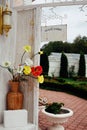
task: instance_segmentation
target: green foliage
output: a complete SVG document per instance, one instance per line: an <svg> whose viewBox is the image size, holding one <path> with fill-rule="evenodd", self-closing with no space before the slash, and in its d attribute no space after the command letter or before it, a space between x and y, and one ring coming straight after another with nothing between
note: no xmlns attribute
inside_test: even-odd
<svg viewBox="0 0 87 130"><path fill-rule="evenodd" d="M62 78L58 78L58 81L62 83L66 82L64 81L66 80Z"/></svg>
<svg viewBox="0 0 87 130"><path fill-rule="evenodd" d="M73 42L72 44L71 44L67 42L59 41L49 42L49 43L44 45L42 48L43 52L48 56L52 53L50 52L56 52L60 53L58 52L62 53L60 52L69 53L79 53L80 55L80 52L84 52L82 53L87 54L87 38L86 36L80 37L82 36L77 36ZM85 61L84 59L86 58L80 58L79 65L79 67L78 74L77 74L74 72L74 68L72 67L73 68L69 68L69 73L68 70L68 61L66 56L63 56L63 59L62 57L61 55L61 63L60 68L61 66L60 70L61 68L59 76L64 78L69 76L70 77L74 79L76 79L76 77L77 75L80 76L85 76L86 66ZM43 72L45 73L43 74L48 74L47 71L48 73L49 65L48 60L43 59L41 62L41 66L42 65L44 70L47 70ZM53 78L54 77L54 73L52 73ZM47 64L46 62L47 60Z"/></svg>
<svg viewBox="0 0 87 130"><path fill-rule="evenodd" d="M65 78L69 77L68 76L68 61L66 56L63 52L61 55L60 66L60 72L59 76Z"/></svg>
<svg viewBox="0 0 87 130"><path fill-rule="evenodd" d="M45 82L42 84L40 84L40 88L54 91L60 91L75 95L82 98L87 99L87 78L86 78L82 81L83 80L79 81L78 82L78 77L77 80L75 80L67 78L68 79L62 78L66 81L64 82L59 82L57 78L57 80L51 78L50 80L45 79Z"/></svg>
<svg viewBox="0 0 87 130"><path fill-rule="evenodd" d="M51 53L51 52L55 52L60 53L63 51L66 53L80 53L81 51L85 53L83 54L87 54L87 37L86 36L80 37L82 36L77 36L73 42L72 44L71 42L71 44L67 42L59 41L50 42L42 47L42 50L48 55L52 54Z"/></svg>
<svg viewBox="0 0 87 130"><path fill-rule="evenodd" d="M59 51L60 53L63 48L63 42L61 41L56 41L54 42L50 42L43 47L42 48L43 52L47 54L48 55L52 54L50 53L53 52L58 52Z"/></svg>
<svg viewBox="0 0 87 130"><path fill-rule="evenodd" d="M80 53L79 66L78 72L78 76L85 77L86 69L85 57L83 53Z"/></svg>
<svg viewBox="0 0 87 130"><path fill-rule="evenodd" d="M45 52L44 54L40 55L40 65L42 66L43 70L43 75L48 75L49 65L48 57Z"/></svg>
<svg viewBox="0 0 87 130"><path fill-rule="evenodd" d="M47 104L46 107L45 111L51 113L55 114L59 114L61 110L61 107L64 106L64 103L60 103L54 102L51 104Z"/></svg>
<svg viewBox="0 0 87 130"><path fill-rule="evenodd" d="M77 76L75 72L75 66L71 65L69 69L68 75L69 73L69 78L73 78Z"/></svg>

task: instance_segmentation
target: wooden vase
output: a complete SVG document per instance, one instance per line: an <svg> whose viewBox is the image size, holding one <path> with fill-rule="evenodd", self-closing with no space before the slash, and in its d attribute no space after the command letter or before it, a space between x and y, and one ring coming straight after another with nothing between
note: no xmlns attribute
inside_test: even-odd
<svg viewBox="0 0 87 130"><path fill-rule="evenodd" d="M6 100L7 104L7 110L13 110L22 109L23 107L23 93L19 91L19 87L20 83L19 82L15 82L9 81L10 90L7 94Z"/></svg>

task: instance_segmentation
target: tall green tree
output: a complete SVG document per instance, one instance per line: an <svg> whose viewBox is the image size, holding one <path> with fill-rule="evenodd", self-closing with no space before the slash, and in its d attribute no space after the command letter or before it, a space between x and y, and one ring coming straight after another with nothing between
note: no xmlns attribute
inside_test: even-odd
<svg viewBox="0 0 87 130"><path fill-rule="evenodd" d="M40 65L42 66L43 70L43 75L48 75L49 68L49 64L48 55L47 57L46 53L42 53L44 54L40 55Z"/></svg>
<svg viewBox="0 0 87 130"><path fill-rule="evenodd" d="M69 77L68 76L68 60L65 54L63 53L65 52L62 52L60 62L60 71L59 76L65 78Z"/></svg>
<svg viewBox="0 0 87 130"><path fill-rule="evenodd" d="M78 76L85 77L86 71L86 66L84 53L81 52L80 55L79 63Z"/></svg>

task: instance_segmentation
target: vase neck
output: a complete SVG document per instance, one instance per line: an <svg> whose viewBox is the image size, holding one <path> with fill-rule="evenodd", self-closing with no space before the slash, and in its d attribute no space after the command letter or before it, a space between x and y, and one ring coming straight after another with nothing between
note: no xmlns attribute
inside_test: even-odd
<svg viewBox="0 0 87 130"><path fill-rule="evenodd" d="M20 83L18 82L9 82L10 84L9 83L11 91L14 92L18 92Z"/></svg>

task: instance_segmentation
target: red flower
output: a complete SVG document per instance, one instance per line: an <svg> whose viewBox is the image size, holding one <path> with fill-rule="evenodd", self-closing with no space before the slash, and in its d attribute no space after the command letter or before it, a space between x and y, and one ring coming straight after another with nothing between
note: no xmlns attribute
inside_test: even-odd
<svg viewBox="0 0 87 130"><path fill-rule="evenodd" d="M32 67L31 70L32 75L35 76L39 76L41 74L43 70L41 66L35 66L37 67Z"/></svg>

